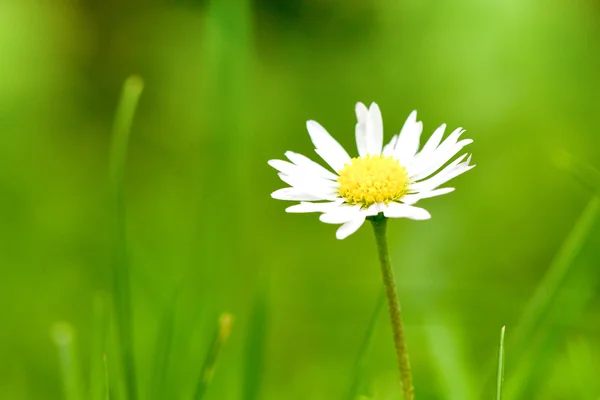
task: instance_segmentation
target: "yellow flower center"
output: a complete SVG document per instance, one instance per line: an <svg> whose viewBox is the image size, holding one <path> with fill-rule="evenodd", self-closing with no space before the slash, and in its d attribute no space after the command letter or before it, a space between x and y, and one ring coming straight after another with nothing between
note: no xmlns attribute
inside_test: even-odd
<svg viewBox="0 0 600 400"><path fill-rule="evenodd" d="M408 175L404 167L401 166L397 160L392 157L388 157L377 155L369 155L363 158L358 157L352 159L350 163L345 165L343 169L339 171L339 176L337 181L340 185L338 191L339 195L346 199L347 204L360 205L366 208L373 204L379 203L383 203L387 204L393 201L398 201L405 193L409 182Z"/></svg>

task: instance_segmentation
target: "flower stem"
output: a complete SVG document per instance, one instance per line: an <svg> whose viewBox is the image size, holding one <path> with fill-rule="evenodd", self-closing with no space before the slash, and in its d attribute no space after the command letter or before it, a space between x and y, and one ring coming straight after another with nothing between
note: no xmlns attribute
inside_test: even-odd
<svg viewBox="0 0 600 400"><path fill-rule="evenodd" d="M414 400L414 390L410 365L400 307L395 281L388 251L386 231L387 223L387 218L378 216L371 219L376 239L379 258L388 304L390 318L394 341L404 400Z"/></svg>

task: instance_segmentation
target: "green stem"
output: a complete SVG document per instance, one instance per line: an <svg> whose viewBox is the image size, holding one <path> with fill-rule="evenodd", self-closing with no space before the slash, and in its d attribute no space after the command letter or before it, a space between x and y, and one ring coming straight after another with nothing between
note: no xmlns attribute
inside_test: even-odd
<svg viewBox="0 0 600 400"><path fill-rule="evenodd" d="M398 298L396 286L388 250L386 232L387 222L387 218L377 216L371 220L373 227L376 239L380 264L387 298L390 318L394 341L404 400L414 400L414 390L411 370L402 320L401 310Z"/></svg>

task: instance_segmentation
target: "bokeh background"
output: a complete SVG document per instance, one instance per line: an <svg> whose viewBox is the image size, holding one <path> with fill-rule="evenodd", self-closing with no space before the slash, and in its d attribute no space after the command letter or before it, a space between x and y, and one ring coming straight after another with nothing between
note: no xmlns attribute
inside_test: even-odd
<svg viewBox="0 0 600 400"><path fill-rule="evenodd" d="M112 124L123 81L133 72L144 78L145 86L133 125L125 175L127 240L130 262L136 364L140 398L190 399L221 312L236 316L231 336L221 351L207 399L344 399L354 383L360 394L373 399L400 399L389 324L384 310L376 320L370 345L358 367L354 366L382 288L372 233L368 225L344 241L335 240L335 227L320 223L315 215L285 215L286 203L269 198L270 193L284 185L266 162L291 149L317 159L304 126L306 119L317 119L354 155L354 103L376 101L383 111L386 140L398 132L409 113L417 108L426 139L440 123L466 128L477 168L452 182L456 193L422 202L434 217L428 222L394 220L390 225L390 245L405 319L418 399L489 399L493 397L500 327L507 325L505 399L600 399L600 310L599 283L600 231L594 193L600 186L592 167L599 168L600 6L596 1L422 1L242 0L189 1L2 0L0 10L0 399L65 399L58 352L50 332L56 321L67 321L76 332L78 366L86 398L91 398L98 362L106 352L113 399L123 398L113 323L108 325L108 348L98 351L98 310L108 307L113 289L111 209L108 164ZM566 154L586 168L571 168Z"/></svg>

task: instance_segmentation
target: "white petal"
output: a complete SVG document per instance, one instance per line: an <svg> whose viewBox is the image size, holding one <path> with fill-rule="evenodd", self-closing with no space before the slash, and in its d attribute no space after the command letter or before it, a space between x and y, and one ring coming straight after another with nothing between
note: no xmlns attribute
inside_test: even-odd
<svg viewBox="0 0 600 400"><path fill-rule="evenodd" d="M341 206L341 202L320 202L319 203L305 202L288 207L285 211L289 213L302 213L321 212L325 212L333 210Z"/></svg>
<svg viewBox="0 0 600 400"><path fill-rule="evenodd" d="M356 218L343 224L336 232L336 239L342 240L354 233L361 227L365 220L365 215L358 214Z"/></svg>
<svg viewBox="0 0 600 400"><path fill-rule="evenodd" d="M350 162L351 158L341 145L318 123L315 121L307 121L307 129L318 154L336 171L343 169L345 164Z"/></svg>
<svg viewBox="0 0 600 400"><path fill-rule="evenodd" d="M424 146L420 152L416 154L411 163L406 166L409 176L415 175L423 169L428 163L432 154L433 154L438 147L444 134L446 128L446 124L442 124L441 126L436 129Z"/></svg>
<svg viewBox="0 0 600 400"><path fill-rule="evenodd" d="M327 179L335 180L339 177L337 175L327 170L327 169L303 155L289 151L288 150L285 154L288 159L293 162L297 166L313 172L317 175L321 176Z"/></svg>
<svg viewBox="0 0 600 400"><path fill-rule="evenodd" d="M370 205L367 210L363 210L363 213L367 216L374 216L378 214L383 211L386 207L387 206L383 203L378 203Z"/></svg>
<svg viewBox="0 0 600 400"><path fill-rule="evenodd" d="M358 152L360 157L365 157L367 154L367 132L366 128L368 115L368 110L366 106L362 103L358 102L355 107L357 122L355 129L356 140Z"/></svg>
<svg viewBox="0 0 600 400"><path fill-rule="evenodd" d="M360 213L360 206L353 206L343 205L335 209L330 210L319 217L322 222L332 224L341 224L349 221L356 218Z"/></svg>
<svg viewBox="0 0 600 400"><path fill-rule="evenodd" d="M374 155L380 155L382 151L383 141L383 125L382 116L379 108L376 103L372 103L368 111L368 115L366 127L366 135L367 153Z"/></svg>
<svg viewBox="0 0 600 400"><path fill-rule="evenodd" d="M405 204L411 205L423 199L434 197L446 194L451 192L455 190L454 188L442 188L440 189L412 194L408 194L402 197L401 202Z"/></svg>
<svg viewBox="0 0 600 400"><path fill-rule="evenodd" d="M432 218L429 212L424 209L404 204L396 203L395 202L388 204L387 208L383 211L385 216L389 218L407 218L415 220L424 220Z"/></svg>
<svg viewBox="0 0 600 400"><path fill-rule="evenodd" d="M457 129L425 160L423 160L422 167L418 168L413 168L412 173L414 174L410 178L415 181L425 178L432 174L444 165L453 157L465 146L473 142L471 139L465 139L458 142L457 141L460 136L464 131L461 129Z"/></svg>
<svg viewBox="0 0 600 400"><path fill-rule="evenodd" d="M279 173L278 175L282 181L293 187L305 189L309 192L316 191L324 191L328 193L335 193L339 187L339 183L335 182L320 177L301 175L303 174L288 175L283 173Z"/></svg>
<svg viewBox="0 0 600 400"><path fill-rule="evenodd" d="M423 126L421 122L416 120L417 114L414 110L407 119L399 135L399 138L396 144L394 153L403 165L409 164L417 153L420 142L420 137Z"/></svg>
<svg viewBox="0 0 600 400"><path fill-rule="evenodd" d="M437 128L431 136L423 147L420 153L426 153L432 152L438 147L440 143L446 128L446 124L442 124Z"/></svg>
<svg viewBox="0 0 600 400"><path fill-rule="evenodd" d="M272 167L283 173L288 174L292 174L294 173L298 170L298 166L295 165L286 161L275 159L274 160L270 160L269 159L268 164Z"/></svg>
<svg viewBox="0 0 600 400"><path fill-rule="evenodd" d="M390 156L394 154L396 144L398 139L398 135L394 135L388 144L383 148L383 152L382 152L384 156Z"/></svg>
<svg viewBox="0 0 600 400"><path fill-rule="evenodd" d="M272 193L271 196L275 199L282 200L305 201L333 200L337 198L336 196L318 195L320 194L308 193L300 189L295 188L291 188L286 188L280 189Z"/></svg>
<svg viewBox="0 0 600 400"><path fill-rule="evenodd" d="M475 167L474 165L469 165L471 157L469 157L465 162L459 163L467 155L465 154L450 164L437 174L424 181L414 183L409 186L409 190L421 192L424 191L430 191L447 182L457 176Z"/></svg>

